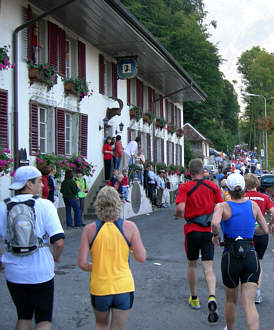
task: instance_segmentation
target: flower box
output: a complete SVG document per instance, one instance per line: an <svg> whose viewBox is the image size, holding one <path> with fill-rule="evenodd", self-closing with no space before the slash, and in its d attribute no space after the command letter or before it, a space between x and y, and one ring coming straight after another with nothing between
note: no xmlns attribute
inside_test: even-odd
<svg viewBox="0 0 274 330"><path fill-rule="evenodd" d="M34 83L34 82L38 82L47 85L48 91L55 84L57 83L57 73L55 68L50 66L49 64L33 64L32 62L28 62L29 74L30 85Z"/></svg>

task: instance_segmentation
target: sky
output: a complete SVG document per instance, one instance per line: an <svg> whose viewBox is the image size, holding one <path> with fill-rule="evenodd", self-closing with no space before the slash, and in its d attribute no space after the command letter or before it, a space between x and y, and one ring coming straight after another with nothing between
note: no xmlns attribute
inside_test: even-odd
<svg viewBox="0 0 274 330"><path fill-rule="evenodd" d="M254 46L259 46L269 52L274 52L274 0L204 0L205 10L208 12L206 22L208 23L213 20L217 20L217 28L210 27L209 31L211 35L210 41L216 45L222 58L225 60L219 69L225 74L225 78L231 82L235 79L238 83L233 86L239 94L242 84L241 77L237 72L237 60L243 52L250 49Z"/></svg>

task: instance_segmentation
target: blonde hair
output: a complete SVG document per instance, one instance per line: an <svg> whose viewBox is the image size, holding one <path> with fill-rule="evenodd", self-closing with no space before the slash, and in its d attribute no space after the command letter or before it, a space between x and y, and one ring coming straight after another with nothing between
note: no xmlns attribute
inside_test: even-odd
<svg viewBox="0 0 274 330"><path fill-rule="evenodd" d="M122 204L121 200L118 193L114 188L109 186L104 186L99 192L96 199L95 204L96 211L97 215L100 219L104 221L108 221L119 218L121 210Z"/></svg>
<svg viewBox="0 0 274 330"><path fill-rule="evenodd" d="M244 176L246 188L248 190L256 188L260 185L260 183L257 177L252 173L249 173Z"/></svg>

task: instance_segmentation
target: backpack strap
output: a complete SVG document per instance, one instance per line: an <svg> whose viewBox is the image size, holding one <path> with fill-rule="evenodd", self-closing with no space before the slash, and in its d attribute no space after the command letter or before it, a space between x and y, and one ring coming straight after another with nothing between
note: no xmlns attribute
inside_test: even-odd
<svg viewBox="0 0 274 330"><path fill-rule="evenodd" d="M187 197L188 197L201 185L205 186L206 187L210 190L215 194L216 194L216 191L202 180L205 180L203 179L199 180L192 180L197 182L197 184L187 193Z"/></svg>

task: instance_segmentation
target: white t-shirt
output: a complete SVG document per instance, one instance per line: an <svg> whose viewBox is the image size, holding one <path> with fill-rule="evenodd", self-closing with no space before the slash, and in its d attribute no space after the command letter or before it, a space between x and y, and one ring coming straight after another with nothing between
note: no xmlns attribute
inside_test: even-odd
<svg viewBox="0 0 274 330"><path fill-rule="evenodd" d="M135 156L138 148L138 145L136 141L130 141L126 147L125 146L124 152L128 154L130 156Z"/></svg>
<svg viewBox="0 0 274 330"><path fill-rule="evenodd" d="M41 247L31 255L23 256L17 256L9 252L5 252L2 256L2 264L3 262L5 276L7 280L14 283L27 284L36 284L45 282L51 280L54 276L54 261L49 246ZM37 237L43 237L45 233L50 237L64 232L59 219L56 208L52 202L46 199L38 198L40 199L35 200L36 228ZM0 202L0 235L4 240L7 238L6 227L7 208L5 202ZM33 195L27 194L13 196L11 200L16 202L29 200ZM44 243L49 243L49 239L44 239Z"/></svg>

